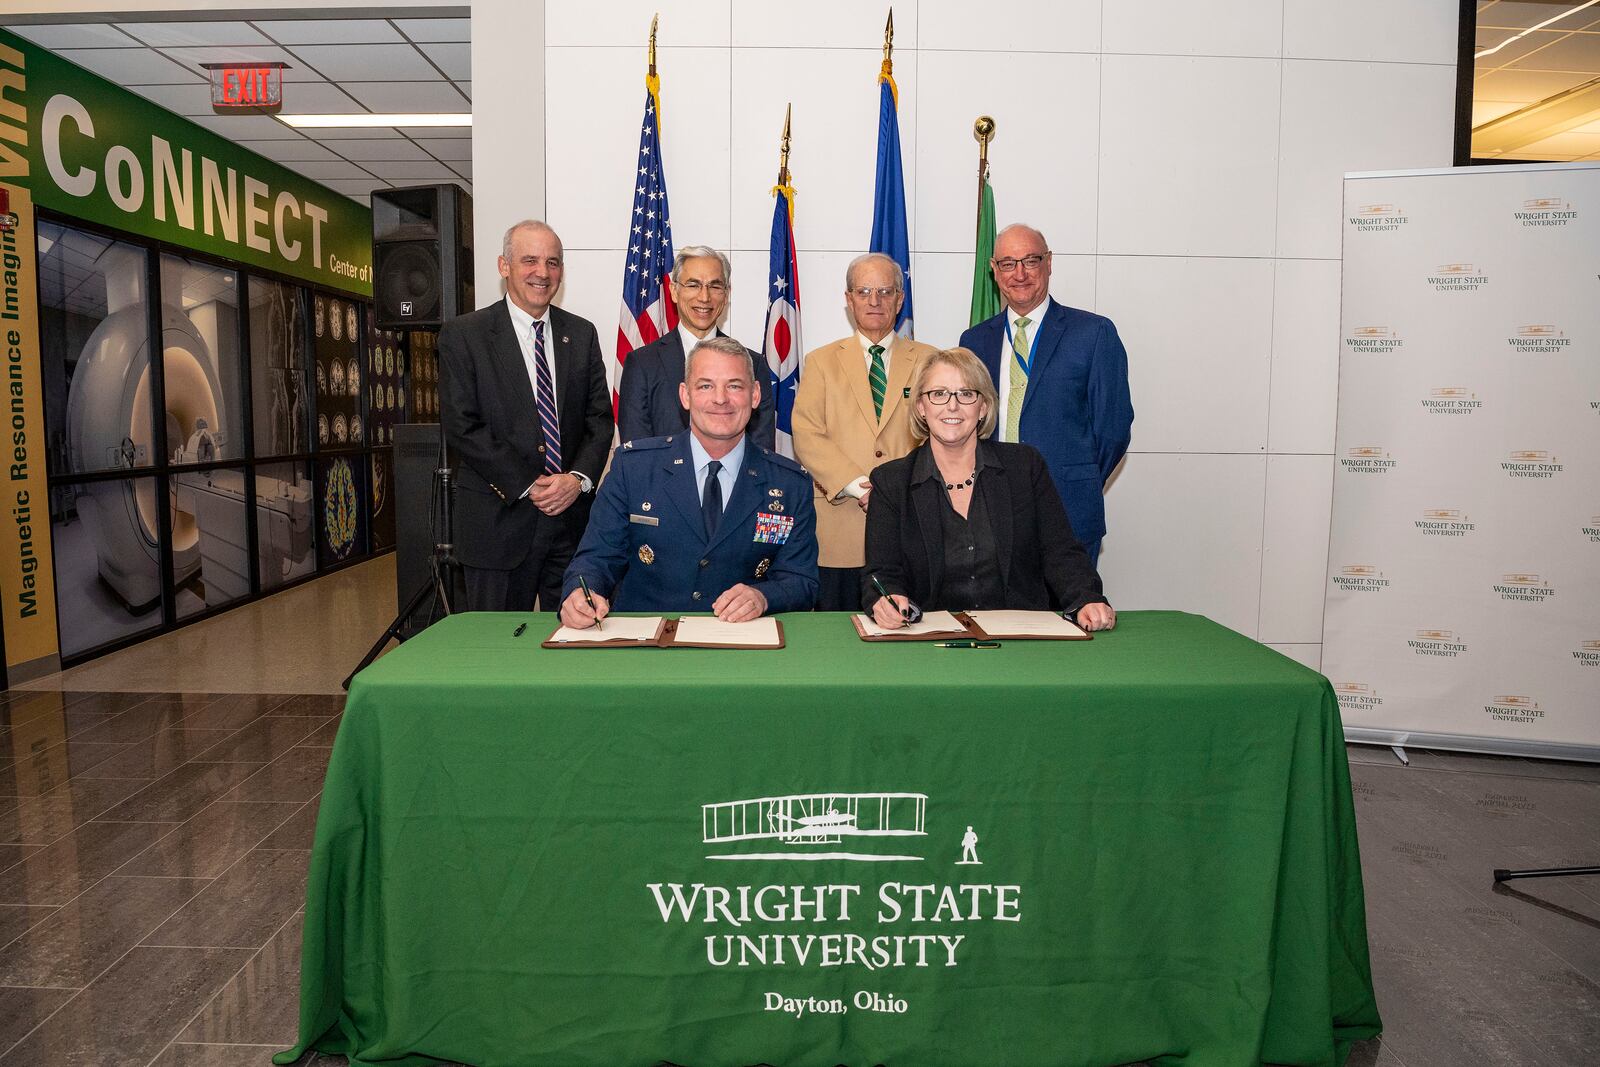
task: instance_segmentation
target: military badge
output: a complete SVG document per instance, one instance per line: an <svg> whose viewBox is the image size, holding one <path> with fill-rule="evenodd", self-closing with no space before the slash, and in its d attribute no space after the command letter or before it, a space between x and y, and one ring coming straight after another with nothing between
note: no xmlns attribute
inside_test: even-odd
<svg viewBox="0 0 1600 1067"><path fill-rule="evenodd" d="M780 488L774 488L769 488L769 497L781 497L784 495L784 491Z"/></svg>
<svg viewBox="0 0 1600 1067"><path fill-rule="evenodd" d="M756 525L753 539L754 543L767 543L781 545L786 543L793 529L795 521L794 517L768 512L757 512Z"/></svg>
<svg viewBox="0 0 1600 1067"><path fill-rule="evenodd" d="M781 513L784 509L781 501L774 500L769 502L769 508L774 513Z"/></svg>
<svg viewBox="0 0 1600 1067"><path fill-rule="evenodd" d="M646 565L650 565L654 562L655 556L653 549L647 544L643 544L638 550L638 557L641 562Z"/></svg>
<svg viewBox="0 0 1600 1067"><path fill-rule="evenodd" d="M771 562L771 558L762 558L759 562L755 570L755 577L758 579L762 578L769 569Z"/></svg>
<svg viewBox="0 0 1600 1067"><path fill-rule="evenodd" d="M641 502L641 511L648 512L652 510L652 504L648 501Z"/></svg>

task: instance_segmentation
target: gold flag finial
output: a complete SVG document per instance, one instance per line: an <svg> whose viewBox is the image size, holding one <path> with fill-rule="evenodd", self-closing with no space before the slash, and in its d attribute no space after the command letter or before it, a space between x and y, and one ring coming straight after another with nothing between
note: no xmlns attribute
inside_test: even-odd
<svg viewBox="0 0 1600 1067"><path fill-rule="evenodd" d="M883 60L886 65L892 63L893 34L894 35L892 6L888 13L884 35Z"/></svg>
<svg viewBox="0 0 1600 1067"><path fill-rule="evenodd" d="M650 30L648 50L648 73L651 77L656 75L656 47L659 12L653 16Z"/></svg>
<svg viewBox="0 0 1600 1067"><path fill-rule="evenodd" d="M989 143L996 135L996 125L994 120L991 116L983 115L976 119L973 126L973 135L980 145L979 173L980 181L986 176L987 166L987 154Z"/></svg>
<svg viewBox="0 0 1600 1067"><path fill-rule="evenodd" d="M788 158L791 146L791 129L792 103L786 106L786 113L780 148L780 166L778 176L778 186L789 186Z"/></svg>

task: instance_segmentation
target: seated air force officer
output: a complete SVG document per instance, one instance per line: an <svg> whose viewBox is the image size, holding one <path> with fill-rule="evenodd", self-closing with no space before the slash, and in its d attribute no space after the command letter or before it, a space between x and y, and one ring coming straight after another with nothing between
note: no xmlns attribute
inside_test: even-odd
<svg viewBox="0 0 1600 1067"><path fill-rule="evenodd" d="M671 295L680 317L677 328L629 354L624 363L619 386L617 418L620 440L626 441L677 434L689 426L689 414L680 401L679 385L683 380L685 354L702 339L723 335L717 325L727 308L731 290L730 267L727 256L707 246L687 246L677 251L671 275ZM746 435L761 447L771 450L775 443L775 391L763 387L758 408L752 418Z"/></svg>
<svg viewBox="0 0 1600 1067"><path fill-rule="evenodd" d="M1111 629L1116 615L1102 594L1101 580L1073 531L1041 454L1031 446L982 440L994 431L997 397L987 370L969 350L957 348L934 353L922 363L913 379L912 431L926 442L905 457L879 466L872 472L872 504L867 513L863 599L878 624L891 629L904 625L901 611L908 598L926 610L1050 609L1052 596L1086 630ZM875 575L891 596L881 597L870 583Z"/></svg>
<svg viewBox="0 0 1600 1067"><path fill-rule="evenodd" d="M680 396L690 415L690 432L626 443L615 451L610 471L600 486L589 525L564 578L563 624L584 629L612 610L654 612L713 611L722 621L743 622L768 614L812 609L817 593L817 547L810 475L798 463L756 445L745 433L760 392L751 353L730 337L700 341L688 355ZM586 582L595 605L590 611L579 578Z"/></svg>

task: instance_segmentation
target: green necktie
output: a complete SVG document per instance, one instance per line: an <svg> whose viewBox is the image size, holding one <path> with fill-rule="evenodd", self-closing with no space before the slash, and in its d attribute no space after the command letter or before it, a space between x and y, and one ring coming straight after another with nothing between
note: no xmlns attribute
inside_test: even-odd
<svg viewBox="0 0 1600 1067"><path fill-rule="evenodd" d="M1009 390L1005 424L1004 440L1013 443L1020 441L1020 419L1029 376L1015 356L1019 354L1024 360L1029 357L1029 342L1027 328L1031 321L1028 317L1020 317L1016 319L1013 346L1014 357L1009 361Z"/></svg>
<svg viewBox="0 0 1600 1067"><path fill-rule="evenodd" d="M869 375L869 383L872 395L876 417L881 421L883 405L887 384L886 372L883 360L884 346L874 345L868 349L872 359Z"/></svg>

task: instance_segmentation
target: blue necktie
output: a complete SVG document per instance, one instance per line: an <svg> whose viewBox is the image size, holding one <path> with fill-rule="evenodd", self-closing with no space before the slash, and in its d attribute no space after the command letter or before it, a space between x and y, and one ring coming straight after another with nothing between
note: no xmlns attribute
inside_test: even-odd
<svg viewBox="0 0 1600 1067"><path fill-rule="evenodd" d="M555 408L553 383L551 370L546 360L542 321L534 321L533 353L536 377L536 402L546 447L545 458L545 471L552 474L562 472L563 468L561 457L560 431Z"/></svg>
<svg viewBox="0 0 1600 1067"><path fill-rule="evenodd" d="M702 512L706 536L708 541L714 536L722 515L723 505L722 493L719 476L722 466L719 461L713 460L707 465L707 476L702 499Z"/></svg>

